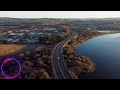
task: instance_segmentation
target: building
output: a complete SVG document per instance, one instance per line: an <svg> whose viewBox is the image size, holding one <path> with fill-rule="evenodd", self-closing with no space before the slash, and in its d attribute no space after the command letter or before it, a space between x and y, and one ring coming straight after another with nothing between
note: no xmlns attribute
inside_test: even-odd
<svg viewBox="0 0 120 90"><path fill-rule="evenodd" d="M56 28L50 27L44 27L43 30L56 30Z"/></svg>

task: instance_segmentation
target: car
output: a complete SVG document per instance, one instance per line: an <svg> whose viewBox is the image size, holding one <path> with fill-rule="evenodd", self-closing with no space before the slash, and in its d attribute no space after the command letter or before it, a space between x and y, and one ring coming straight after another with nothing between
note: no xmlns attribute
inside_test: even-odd
<svg viewBox="0 0 120 90"><path fill-rule="evenodd" d="M58 58L59 60L59 57Z"/></svg>

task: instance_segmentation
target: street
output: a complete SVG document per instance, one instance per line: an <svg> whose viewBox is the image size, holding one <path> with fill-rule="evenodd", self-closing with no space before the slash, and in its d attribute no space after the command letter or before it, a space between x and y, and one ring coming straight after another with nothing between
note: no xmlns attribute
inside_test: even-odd
<svg viewBox="0 0 120 90"><path fill-rule="evenodd" d="M73 79L73 78L69 72L67 67L64 61L64 58L62 54L62 50L65 44L67 44L76 34L74 31L73 34L69 37L58 44L56 45L53 57L52 65L53 67L53 72L56 79Z"/></svg>

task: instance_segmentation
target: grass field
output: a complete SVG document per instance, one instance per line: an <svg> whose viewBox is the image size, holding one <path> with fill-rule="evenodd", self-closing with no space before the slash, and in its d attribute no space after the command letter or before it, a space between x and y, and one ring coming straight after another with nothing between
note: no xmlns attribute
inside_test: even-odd
<svg viewBox="0 0 120 90"><path fill-rule="evenodd" d="M37 45L24 45L10 44L0 44L0 56L2 56L14 53L19 52L31 51L35 50L34 51L37 49L43 48L45 46Z"/></svg>
<svg viewBox="0 0 120 90"><path fill-rule="evenodd" d="M6 55L9 54L14 53L21 50L26 46L24 45L20 45L8 44L0 44L0 56Z"/></svg>

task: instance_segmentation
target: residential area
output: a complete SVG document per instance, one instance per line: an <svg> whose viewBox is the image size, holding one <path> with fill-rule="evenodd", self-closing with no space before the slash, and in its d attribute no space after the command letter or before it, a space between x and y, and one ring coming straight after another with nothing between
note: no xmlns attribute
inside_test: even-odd
<svg viewBox="0 0 120 90"><path fill-rule="evenodd" d="M31 29L21 29L23 28L19 29L15 29L11 30L11 27L9 31L8 27L9 27L11 26L5 27L3 25L3 28L7 28L6 30L0 30L0 37L1 41L5 43L5 44L9 44L13 43L13 44L17 43L32 44L37 44L41 43L39 39L41 37L42 39L42 37L55 35L64 36L65 32L63 31L58 30L58 26L57 28L55 27L48 26L44 26L41 28L33 28L33 27L32 25Z"/></svg>

